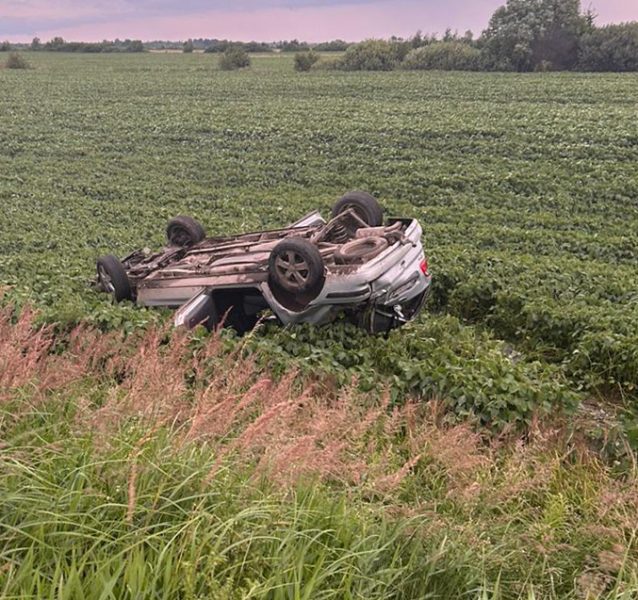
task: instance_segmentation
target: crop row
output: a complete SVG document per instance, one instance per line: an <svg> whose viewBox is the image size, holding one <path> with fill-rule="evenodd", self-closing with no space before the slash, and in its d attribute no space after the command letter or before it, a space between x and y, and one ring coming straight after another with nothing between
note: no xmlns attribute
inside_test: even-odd
<svg viewBox="0 0 638 600"><path fill-rule="evenodd" d="M67 323L88 319L104 327L136 327L158 317L149 311L111 306L88 288L96 256L108 252L123 255L136 247L161 245L165 221L176 214L193 214L213 235L281 226L313 208L327 209L335 198L349 189L364 188L378 196L390 212L420 218L436 281L431 311L451 313L454 319L428 317L386 342L374 340L364 362L370 371L378 363L398 393L446 394L464 411L489 419L490 378L497 387L510 373L525 391L513 396L534 405L546 398L568 406L570 390L620 384L624 392L632 392L638 374L635 259L638 251L638 126L635 119L635 76L556 74L531 75L321 72L298 75L284 57L256 58L249 73L222 73L203 55L75 56L39 54L33 56L34 70L0 73L4 93L0 100L0 286L11 286L10 298L37 303L45 319ZM506 340L528 358L512 363L495 337ZM356 360L358 349L349 345L338 351L343 363ZM330 341L331 329L316 332L315 347ZM463 346L479 348L469 360ZM496 418L507 419L506 401Z"/></svg>

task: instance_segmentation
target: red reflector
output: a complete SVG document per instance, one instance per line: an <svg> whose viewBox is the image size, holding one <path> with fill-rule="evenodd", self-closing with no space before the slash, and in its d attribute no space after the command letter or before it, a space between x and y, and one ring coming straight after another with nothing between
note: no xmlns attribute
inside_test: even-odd
<svg viewBox="0 0 638 600"><path fill-rule="evenodd" d="M420 264L420 269L424 275L428 276L428 263L427 259L424 259Z"/></svg>

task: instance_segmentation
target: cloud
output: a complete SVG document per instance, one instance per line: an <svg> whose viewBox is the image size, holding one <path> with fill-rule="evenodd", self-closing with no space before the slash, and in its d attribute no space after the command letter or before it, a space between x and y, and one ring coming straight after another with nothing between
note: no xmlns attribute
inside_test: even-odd
<svg viewBox="0 0 638 600"><path fill-rule="evenodd" d="M8 0L0 3L0 36L15 35L34 35L39 32L49 31L72 32L78 26L78 31L85 30L83 26L91 24L97 26L109 24L116 29L120 23L125 25L134 22L142 24L146 21L160 20L167 17L186 22L201 15L211 15L240 14L249 15L278 10L296 11L303 12L309 9L374 4L380 0L290 0L87 0L60 0L53 2L46 0ZM113 35L106 37L114 37L118 35L114 29Z"/></svg>
<svg viewBox="0 0 638 600"><path fill-rule="evenodd" d="M36 35L45 38L61 35L68 39L97 40L105 38L184 39L190 37L220 37L267 40L298 37L311 41L328 37L341 37L352 40L375 36L408 35L420 28L428 32L443 31L448 25L464 30L486 19L497 0L449 0L444 4L437 0L184 0L177 2L173 0L62 0L54 4L41 0L15 0L0 7L0 37L20 37L25 39Z"/></svg>
<svg viewBox="0 0 638 600"><path fill-rule="evenodd" d="M485 27L491 13L506 0L344 0L55 0L0 0L0 39L26 40L38 34L44 40L59 34L68 39L91 41L107 38L184 39L191 37L213 37L267 40L301 38L311 41L337 37L354 40L370 37L386 37L394 34L406 36L419 29L431 33L444 31L448 27L462 31L472 29L478 33ZM599 23L638 19L638 3L634 0L594 0L594 8L599 12Z"/></svg>

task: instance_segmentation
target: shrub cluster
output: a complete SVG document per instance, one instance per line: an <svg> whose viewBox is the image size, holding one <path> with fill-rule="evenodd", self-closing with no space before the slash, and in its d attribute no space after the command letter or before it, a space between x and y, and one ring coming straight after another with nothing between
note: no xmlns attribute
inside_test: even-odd
<svg viewBox="0 0 638 600"><path fill-rule="evenodd" d="M455 41L448 42L437 42L412 50L406 57L402 65L405 69L426 70L440 70L479 71L482 66L482 55L480 50L466 43Z"/></svg>
<svg viewBox="0 0 638 600"><path fill-rule="evenodd" d="M220 69L227 71L236 70L250 66L251 60L243 46L229 46L220 57L219 64Z"/></svg>
<svg viewBox="0 0 638 600"><path fill-rule="evenodd" d="M370 39L355 45L350 46L346 51L343 57L337 61L337 68L341 70L350 71L390 71L396 68L400 62L400 56L395 45L387 41Z"/></svg>
<svg viewBox="0 0 638 600"><path fill-rule="evenodd" d="M295 70L301 72L305 72L310 71L313 66L320 60L320 56L317 52L310 50L311 51L296 53L294 59L294 66Z"/></svg>
<svg viewBox="0 0 638 600"><path fill-rule="evenodd" d="M235 42L227 40L210 40L205 47L204 52L207 53L220 54L232 47L242 47L246 52L257 53L272 52L272 47L266 43L251 41L253 42Z"/></svg>
<svg viewBox="0 0 638 600"><path fill-rule="evenodd" d="M8 57L5 63L5 68L10 69L27 69L31 68L28 62L20 53L12 52Z"/></svg>

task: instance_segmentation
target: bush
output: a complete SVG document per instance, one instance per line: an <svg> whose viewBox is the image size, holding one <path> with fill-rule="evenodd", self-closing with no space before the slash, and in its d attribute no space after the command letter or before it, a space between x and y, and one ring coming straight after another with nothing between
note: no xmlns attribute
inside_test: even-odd
<svg viewBox="0 0 638 600"><path fill-rule="evenodd" d="M30 65L23 56L15 52L10 54L5 63L5 68L10 69L29 69Z"/></svg>
<svg viewBox="0 0 638 600"><path fill-rule="evenodd" d="M404 68L417 70L476 71L481 68L482 56L481 51L465 43L452 41L454 42L438 42L412 50L407 56L403 64Z"/></svg>
<svg viewBox="0 0 638 600"><path fill-rule="evenodd" d="M183 53L193 53L194 47L193 41L189 39L183 44Z"/></svg>
<svg viewBox="0 0 638 600"><path fill-rule="evenodd" d="M224 51L219 60L220 69L227 71L240 69L250 66L250 58L245 50L242 46L230 46Z"/></svg>
<svg viewBox="0 0 638 600"><path fill-rule="evenodd" d="M11 51L11 45L9 41L5 41L1 43L0 44L0 52L4 52Z"/></svg>
<svg viewBox="0 0 638 600"><path fill-rule="evenodd" d="M579 58L579 68L586 71L610 71L614 72L633 71L638 71L638 23L625 23L627 24L611 25L594 29L581 39Z"/></svg>
<svg viewBox="0 0 638 600"><path fill-rule="evenodd" d="M310 70L320 59L320 55L312 50L307 52L302 52L295 54L294 61L294 67L296 71L301 72L306 72Z"/></svg>
<svg viewBox="0 0 638 600"><path fill-rule="evenodd" d="M351 46L346 51L344 55L338 62L337 68L348 71L390 71L396 68L400 62L400 58L397 53L397 48L389 42L382 40L368 40Z"/></svg>

